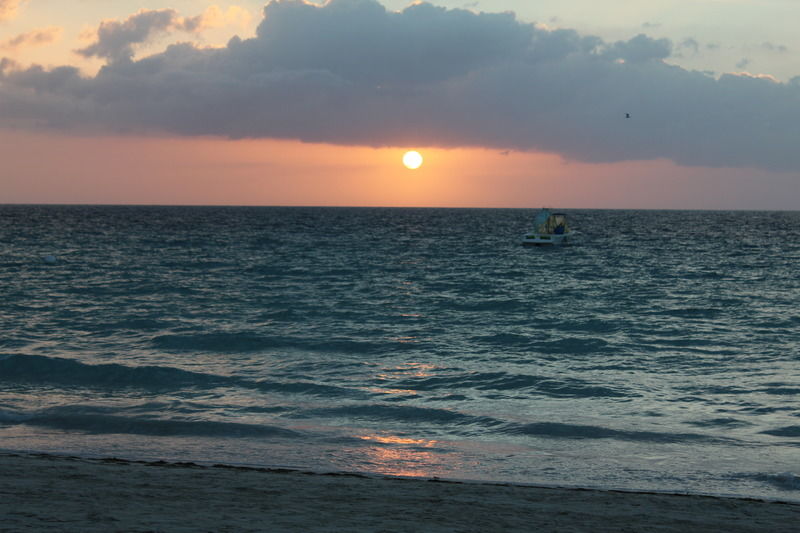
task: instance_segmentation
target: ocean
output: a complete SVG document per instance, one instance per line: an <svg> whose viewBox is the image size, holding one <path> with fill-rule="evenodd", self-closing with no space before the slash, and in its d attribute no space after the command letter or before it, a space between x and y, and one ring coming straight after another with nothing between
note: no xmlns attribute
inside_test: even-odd
<svg viewBox="0 0 800 533"><path fill-rule="evenodd" d="M557 486L728 495L800 502L800 212L565 210L578 234L568 247L520 247L536 209L60 206L0 206L0 450L98 457L214 463Z"/></svg>

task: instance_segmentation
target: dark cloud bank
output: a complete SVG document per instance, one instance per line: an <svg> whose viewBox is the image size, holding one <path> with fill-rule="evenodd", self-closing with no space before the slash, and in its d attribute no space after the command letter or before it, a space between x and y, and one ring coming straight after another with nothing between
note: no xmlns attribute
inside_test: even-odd
<svg viewBox="0 0 800 533"><path fill-rule="evenodd" d="M399 13L389 12L374 0L331 0L323 8L293 0L271 1L254 39L233 39L222 49L199 49L189 44L177 44L156 55L133 61L132 46L167 28L192 31L173 14L152 15L120 25L121 33L108 26L82 54L106 57L109 63L93 78L84 78L72 67L16 69L8 60L0 64L0 125L130 133L167 132L183 135L290 138L311 142L380 146L481 146L500 149L552 151L571 159L593 162L669 158L680 164L719 167L749 167L800 172L800 79L787 83L744 75L723 75L719 79L664 63L673 50L670 42L640 35L626 42L610 43L569 30L547 30L517 21L512 14L479 14L418 3Z"/></svg>

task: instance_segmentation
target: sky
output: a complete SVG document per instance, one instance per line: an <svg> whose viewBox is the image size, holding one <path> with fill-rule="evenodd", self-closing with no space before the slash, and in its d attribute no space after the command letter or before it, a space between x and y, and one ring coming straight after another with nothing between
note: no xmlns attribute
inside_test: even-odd
<svg viewBox="0 0 800 533"><path fill-rule="evenodd" d="M409 2L400 0L255 1L228 3L198 0L0 0L0 203L414 206L800 210L800 34L795 28L800 12L798 0L518 0ZM404 152L414 149L425 157L422 167L409 171L401 163Z"/></svg>

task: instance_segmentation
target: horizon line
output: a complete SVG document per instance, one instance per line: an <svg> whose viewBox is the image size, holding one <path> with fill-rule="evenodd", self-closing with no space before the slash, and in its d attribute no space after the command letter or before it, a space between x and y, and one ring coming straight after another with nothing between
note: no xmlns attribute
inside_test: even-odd
<svg viewBox="0 0 800 533"><path fill-rule="evenodd" d="M131 207L196 208L315 208L348 209L428 209L477 210L481 209L490 210L528 210L551 209L580 211L688 211L703 212L707 211L720 212L784 212L789 213L800 212L800 209L765 209L743 208L716 208L644 207L556 207L550 206L522 207L500 206L398 206L376 205L290 205L268 204L165 204L155 203L151 204L123 203L60 203L40 202L36 203L10 202L8 203L0 203L0 207Z"/></svg>

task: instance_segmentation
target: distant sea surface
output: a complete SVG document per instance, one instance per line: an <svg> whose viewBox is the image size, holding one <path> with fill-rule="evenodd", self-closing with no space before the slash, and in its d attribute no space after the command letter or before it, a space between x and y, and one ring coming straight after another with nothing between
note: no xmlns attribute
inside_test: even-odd
<svg viewBox="0 0 800 533"><path fill-rule="evenodd" d="M800 502L800 213L566 210L579 235L569 247L525 248L518 243L533 221L535 209L482 209L0 206L0 446L1 450L265 466L569 486L747 496Z"/></svg>

